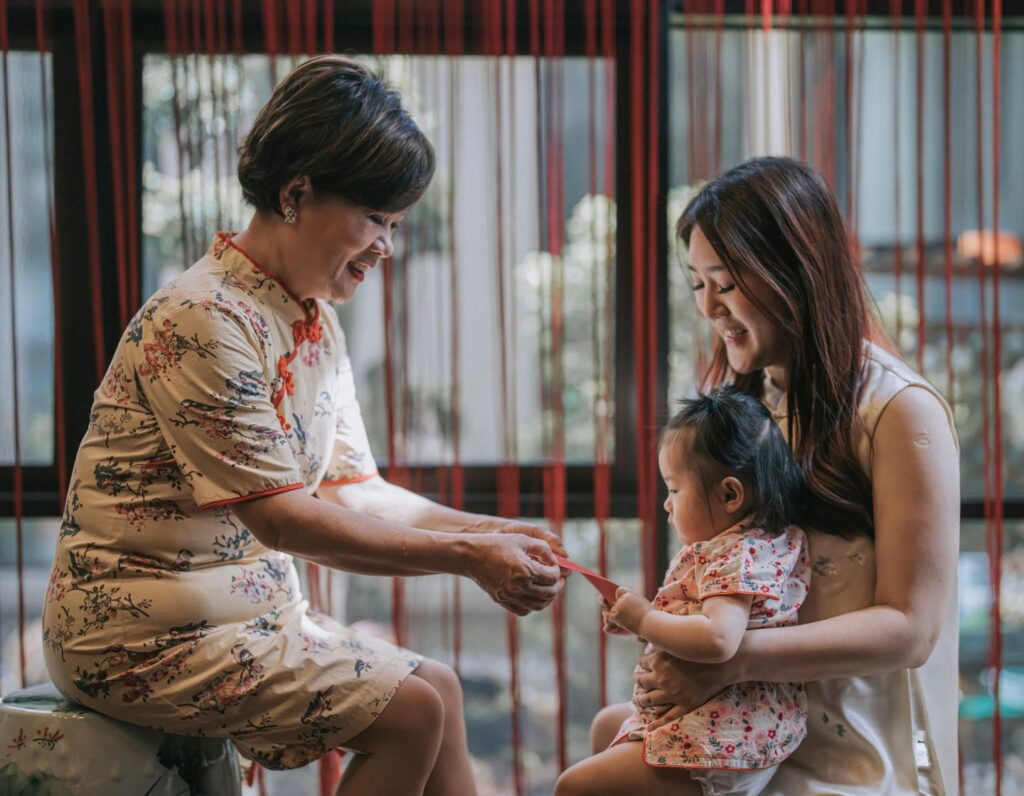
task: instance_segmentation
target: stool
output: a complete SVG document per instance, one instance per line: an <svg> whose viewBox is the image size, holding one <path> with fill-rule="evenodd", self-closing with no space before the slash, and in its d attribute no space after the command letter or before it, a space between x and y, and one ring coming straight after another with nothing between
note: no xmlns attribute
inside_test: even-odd
<svg viewBox="0 0 1024 796"><path fill-rule="evenodd" d="M235 751L226 739L187 737L167 734L112 719L68 700L49 682L11 693L0 699L0 794L63 796L199 796L241 796L241 780Z"/></svg>

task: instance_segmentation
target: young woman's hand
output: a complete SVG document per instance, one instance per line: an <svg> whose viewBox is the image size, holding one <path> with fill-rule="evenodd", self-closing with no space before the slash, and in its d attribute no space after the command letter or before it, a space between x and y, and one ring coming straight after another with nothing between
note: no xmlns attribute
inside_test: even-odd
<svg viewBox="0 0 1024 796"><path fill-rule="evenodd" d="M656 721L657 726L671 722L680 716L699 707L730 685L738 681L735 668L738 655L723 663L705 664L684 661L648 646L639 659L639 671L633 676L639 689L635 697L638 706L642 708L662 707L666 710Z"/></svg>
<svg viewBox="0 0 1024 796"><path fill-rule="evenodd" d="M655 610L652 604L640 595L623 588L619 588L616 594L616 601L607 612L606 622L610 622L636 635L641 635L640 627L644 618L650 611Z"/></svg>

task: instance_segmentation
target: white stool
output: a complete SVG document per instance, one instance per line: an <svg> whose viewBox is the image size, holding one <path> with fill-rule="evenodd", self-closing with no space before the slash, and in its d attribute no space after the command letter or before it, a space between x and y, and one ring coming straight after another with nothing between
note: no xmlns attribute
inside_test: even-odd
<svg viewBox="0 0 1024 796"><path fill-rule="evenodd" d="M191 796L238 796L242 793L236 754L227 740L169 735L112 719L67 700L52 684L47 683L11 693L0 699L0 794L37 794L48 796Z"/></svg>

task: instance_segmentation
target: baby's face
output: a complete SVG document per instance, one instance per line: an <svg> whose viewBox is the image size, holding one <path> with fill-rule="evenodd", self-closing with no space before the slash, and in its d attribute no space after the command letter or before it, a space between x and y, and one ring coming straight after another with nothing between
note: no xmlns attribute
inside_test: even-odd
<svg viewBox="0 0 1024 796"><path fill-rule="evenodd" d="M706 492L698 473L693 469L681 466L681 456L685 455L685 446L681 440L669 441L659 450L659 468L668 490L668 496L664 504L670 524L674 529L681 544L691 544L713 538L717 534L712 503L718 498Z"/></svg>

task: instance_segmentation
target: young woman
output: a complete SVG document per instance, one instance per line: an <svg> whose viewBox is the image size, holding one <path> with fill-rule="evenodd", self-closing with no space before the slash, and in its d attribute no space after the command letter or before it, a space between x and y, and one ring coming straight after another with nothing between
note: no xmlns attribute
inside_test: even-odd
<svg viewBox="0 0 1024 796"><path fill-rule="evenodd" d="M810 593L797 626L747 631L736 656L721 665L690 664L656 651L642 658L640 705L664 709L659 722L671 722L733 683L752 681L807 681L808 731L805 741L780 767L765 794L957 794L957 620L955 586L959 528L959 454L951 412L940 394L891 350L872 313L870 299L834 196L811 166L788 159L771 157L747 161L706 185L683 212L676 231L688 250L687 268L698 309L716 333L706 387L730 381L762 398L787 436L814 498L806 522L813 568ZM612 706L598 715L591 730L594 749L606 748L630 706Z"/></svg>

